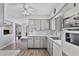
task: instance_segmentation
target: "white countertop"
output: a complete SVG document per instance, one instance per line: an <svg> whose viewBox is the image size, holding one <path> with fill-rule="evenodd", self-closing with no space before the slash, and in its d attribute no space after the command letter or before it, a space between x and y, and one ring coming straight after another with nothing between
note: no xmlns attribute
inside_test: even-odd
<svg viewBox="0 0 79 59"><path fill-rule="evenodd" d="M62 44L61 45L61 40L54 40L52 41L61 46Z"/></svg>
<svg viewBox="0 0 79 59"><path fill-rule="evenodd" d="M27 36L47 36L47 34L30 34Z"/></svg>
<svg viewBox="0 0 79 59"><path fill-rule="evenodd" d="M51 40L57 44L61 46L62 44L61 45L61 40L56 40L51 38L51 37L55 37L59 38L55 35L28 35L31 36L45 36L49 38Z"/></svg>
<svg viewBox="0 0 79 59"><path fill-rule="evenodd" d="M22 35L21 40L24 39L28 39L28 36L23 36Z"/></svg>
<svg viewBox="0 0 79 59"><path fill-rule="evenodd" d="M62 45L61 40L58 40L52 39L49 35L48 38L57 44L61 46ZM53 36L51 37L55 37L57 36Z"/></svg>

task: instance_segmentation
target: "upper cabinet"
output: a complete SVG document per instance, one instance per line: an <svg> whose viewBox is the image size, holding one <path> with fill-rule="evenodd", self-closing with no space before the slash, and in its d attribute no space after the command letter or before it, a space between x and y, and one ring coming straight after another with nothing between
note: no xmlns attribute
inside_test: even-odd
<svg viewBox="0 0 79 59"><path fill-rule="evenodd" d="M55 19L51 19L53 20L50 20L50 24L51 30L55 30L56 29L55 26Z"/></svg>
<svg viewBox="0 0 79 59"><path fill-rule="evenodd" d="M4 4L2 3L0 3L0 27L4 26L3 25L4 17Z"/></svg>
<svg viewBox="0 0 79 59"><path fill-rule="evenodd" d="M41 27L41 30L49 30L49 20L41 20L40 24L41 23L40 25Z"/></svg>
<svg viewBox="0 0 79 59"><path fill-rule="evenodd" d="M41 30L40 29L40 20L36 20L32 19L30 20L29 21L29 28L30 32L37 31Z"/></svg>
<svg viewBox="0 0 79 59"><path fill-rule="evenodd" d="M34 31L38 31L49 30L49 20L36 19L32 19L30 20L29 21L29 29L31 32Z"/></svg>
<svg viewBox="0 0 79 59"><path fill-rule="evenodd" d="M51 30L61 31L61 30L63 26L63 14L59 14L59 15L50 20L50 24Z"/></svg>

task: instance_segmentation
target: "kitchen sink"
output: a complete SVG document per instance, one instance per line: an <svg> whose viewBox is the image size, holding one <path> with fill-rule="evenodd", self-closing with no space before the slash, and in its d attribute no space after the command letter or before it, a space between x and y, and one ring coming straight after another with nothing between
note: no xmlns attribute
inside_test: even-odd
<svg viewBox="0 0 79 59"><path fill-rule="evenodd" d="M59 38L57 37L49 37L55 40L59 40Z"/></svg>

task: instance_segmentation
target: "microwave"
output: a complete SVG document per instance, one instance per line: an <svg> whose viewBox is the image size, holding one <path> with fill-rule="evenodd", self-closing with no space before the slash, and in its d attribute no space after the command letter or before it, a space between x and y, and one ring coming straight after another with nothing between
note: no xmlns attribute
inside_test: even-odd
<svg viewBox="0 0 79 59"><path fill-rule="evenodd" d="M66 33L65 37L66 35L65 39L66 37L66 42L79 46L79 34L73 33Z"/></svg>

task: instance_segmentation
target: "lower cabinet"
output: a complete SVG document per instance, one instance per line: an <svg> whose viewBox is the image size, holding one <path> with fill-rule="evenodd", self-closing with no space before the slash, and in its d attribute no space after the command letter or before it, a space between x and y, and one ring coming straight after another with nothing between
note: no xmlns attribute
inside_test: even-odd
<svg viewBox="0 0 79 59"><path fill-rule="evenodd" d="M40 42L41 40L40 45L42 49L44 46L43 38L41 36L40 38Z"/></svg>
<svg viewBox="0 0 79 59"><path fill-rule="evenodd" d="M40 36L30 36L28 39L28 48L47 48L47 41L46 37Z"/></svg>
<svg viewBox="0 0 79 59"><path fill-rule="evenodd" d="M28 40L28 48L33 48L34 46L34 42L32 41L34 41L32 37L29 37Z"/></svg>
<svg viewBox="0 0 79 59"><path fill-rule="evenodd" d="M39 37L34 37L33 41L34 39L34 48L40 48L41 46L40 45L40 41Z"/></svg>
<svg viewBox="0 0 79 59"><path fill-rule="evenodd" d="M40 41L41 45L40 43L41 47L42 48L47 48L47 37L40 37L41 43Z"/></svg>
<svg viewBox="0 0 79 59"><path fill-rule="evenodd" d="M49 49L50 46L50 41L51 40L47 39L47 50L49 54L50 48Z"/></svg>
<svg viewBox="0 0 79 59"><path fill-rule="evenodd" d="M62 53L61 46L60 46L53 42L53 56L62 56Z"/></svg>
<svg viewBox="0 0 79 59"><path fill-rule="evenodd" d="M62 55L61 46L54 42L53 39L48 38L43 36L30 36L28 39L28 48L47 48L47 50L50 56L61 56Z"/></svg>
<svg viewBox="0 0 79 59"><path fill-rule="evenodd" d="M53 39L48 38L47 41L47 50L50 56L61 56L62 54L61 46L53 41Z"/></svg>
<svg viewBox="0 0 79 59"><path fill-rule="evenodd" d="M50 56L53 56L53 42L54 41L50 40Z"/></svg>
<svg viewBox="0 0 79 59"><path fill-rule="evenodd" d="M47 49L50 56L53 56L53 41L49 39L47 41Z"/></svg>

